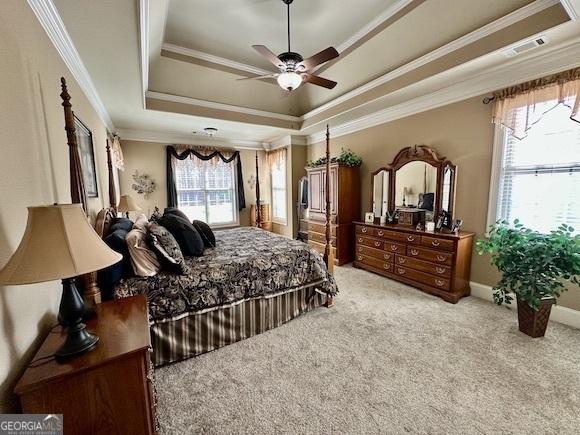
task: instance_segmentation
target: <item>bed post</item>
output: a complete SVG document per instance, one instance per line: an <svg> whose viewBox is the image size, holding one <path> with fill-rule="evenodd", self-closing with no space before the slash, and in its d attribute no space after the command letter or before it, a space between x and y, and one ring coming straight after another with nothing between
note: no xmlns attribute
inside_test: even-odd
<svg viewBox="0 0 580 435"><path fill-rule="evenodd" d="M329 127L327 123L326 134L326 166L325 189L325 204L326 214L325 237L325 248L323 258L329 273L332 274L334 267L334 259L331 250L331 239L330 237L331 231L330 214L331 216L330 205L330 176L331 178L330 169L330 138ZM334 302L332 296L328 295L325 306L329 307L333 306Z"/></svg>
<svg viewBox="0 0 580 435"><path fill-rule="evenodd" d="M61 76L61 85L62 91L60 95L63 101L62 105L64 109L65 123L65 128L67 136L67 142L69 149L70 181L71 197L72 203L81 203L86 215L88 215L88 209L86 192L83 179L81 163L76 138L76 131L74 123L74 116L65 78ZM87 314L94 313L94 305L101 302L101 295L99 287L97 285L97 274L94 272L77 277L83 289L83 298L85 302Z"/></svg>
<svg viewBox="0 0 580 435"><path fill-rule="evenodd" d="M114 210L116 216L117 214L117 207L116 192L114 182L113 167L112 163L111 148L109 143L109 139L107 137L106 144L107 161L108 169L108 179L109 187L108 185L109 193L109 203L110 207Z"/></svg>
<svg viewBox="0 0 580 435"><path fill-rule="evenodd" d="M262 220L260 202L260 193L259 176L258 155L258 151L256 150L255 160L256 172L256 225L258 228L262 228Z"/></svg>

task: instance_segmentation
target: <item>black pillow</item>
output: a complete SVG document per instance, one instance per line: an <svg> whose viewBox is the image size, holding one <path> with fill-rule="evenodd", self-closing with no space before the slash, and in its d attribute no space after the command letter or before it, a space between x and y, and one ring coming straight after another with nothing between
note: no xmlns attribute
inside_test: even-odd
<svg viewBox="0 0 580 435"><path fill-rule="evenodd" d="M116 218L112 225L111 226L109 232L109 234L111 234L117 230L121 229L128 233L132 229L133 225L133 223L130 219L126 218Z"/></svg>
<svg viewBox="0 0 580 435"><path fill-rule="evenodd" d="M213 232L207 223L195 219L192 223L195 228L201 236L204 242L205 247L216 247L216 241L215 236Z"/></svg>
<svg viewBox="0 0 580 435"><path fill-rule="evenodd" d="M169 213L163 215L159 220L159 224L165 227L173 235L180 247L184 256L203 256L204 242L200 235L189 221L175 214Z"/></svg>
<svg viewBox="0 0 580 435"><path fill-rule="evenodd" d="M156 223L151 223L149 226L148 237L149 242L157 255L161 263L170 271L181 274L188 274L188 267L186 266L183 254L177 242L172 234L164 227Z"/></svg>
<svg viewBox="0 0 580 435"><path fill-rule="evenodd" d="M107 300L113 297L112 292L114 287L119 283L122 278L127 277L131 275L131 267L129 254L126 240L127 232L121 229L117 229L104 238L104 242L113 250L123 255L123 259L117 263L106 268L98 272L97 277L97 281L102 293L103 299Z"/></svg>
<svg viewBox="0 0 580 435"><path fill-rule="evenodd" d="M176 207L169 207L164 209L164 215L167 214L171 214L179 216L188 221L189 221L189 219L187 215Z"/></svg>

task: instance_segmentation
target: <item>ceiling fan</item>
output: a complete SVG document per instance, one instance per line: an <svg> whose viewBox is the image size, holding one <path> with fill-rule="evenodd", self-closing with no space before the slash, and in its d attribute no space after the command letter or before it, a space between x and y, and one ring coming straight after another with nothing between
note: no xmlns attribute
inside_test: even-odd
<svg viewBox="0 0 580 435"><path fill-rule="evenodd" d="M239 80L257 79L276 78L278 83L284 90L291 91L296 89L304 82L327 88L332 90L337 84L337 82L317 76L308 72L317 66L329 61L339 56L338 52L334 47L330 47L306 59L299 54L291 51L290 44L290 5L294 0L282 0L287 6L287 21L288 51L277 56L269 49L263 45L253 45L251 46L280 70L280 72L259 76L244 78Z"/></svg>

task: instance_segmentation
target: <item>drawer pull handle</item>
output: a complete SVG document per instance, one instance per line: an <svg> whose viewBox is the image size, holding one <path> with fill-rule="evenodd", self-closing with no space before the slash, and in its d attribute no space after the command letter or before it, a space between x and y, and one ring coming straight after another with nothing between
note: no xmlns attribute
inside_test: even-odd
<svg viewBox="0 0 580 435"><path fill-rule="evenodd" d="M438 261L442 262L446 261L446 257L442 255L437 255L436 258Z"/></svg>
<svg viewBox="0 0 580 435"><path fill-rule="evenodd" d="M378 235L381 236L385 235L384 234L384 231L380 230L382 231L378 231Z"/></svg>
<svg viewBox="0 0 580 435"><path fill-rule="evenodd" d="M363 227L362 230L363 233L366 233L367 232L367 228Z"/></svg>
<svg viewBox="0 0 580 435"><path fill-rule="evenodd" d="M436 267L436 272L440 274L441 274L445 273L446 269L440 267Z"/></svg>
<svg viewBox="0 0 580 435"><path fill-rule="evenodd" d="M442 287L444 285L444 281L437 279L435 279L435 282L437 286Z"/></svg>
<svg viewBox="0 0 580 435"><path fill-rule="evenodd" d="M381 244L381 242L377 241L374 242L375 247L379 247Z"/></svg>
<svg viewBox="0 0 580 435"><path fill-rule="evenodd" d="M391 254L388 253L384 254L384 256L385 260L389 260L391 258Z"/></svg>
<svg viewBox="0 0 580 435"><path fill-rule="evenodd" d="M411 249L410 254L411 252L411 255L415 256L419 254L419 251L415 249Z"/></svg>
<svg viewBox="0 0 580 435"><path fill-rule="evenodd" d="M398 259L400 264L405 264L406 260L407 259L403 258L399 257Z"/></svg>
<svg viewBox="0 0 580 435"><path fill-rule="evenodd" d="M432 243L432 245L436 247L440 245L440 242L438 240L434 240L430 243Z"/></svg>
<svg viewBox="0 0 580 435"><path fill-rule="evenodd" d="M389 268L390 270L390 265L391 267L390 263L384 263L384 269L388 270Z"/></svg>
<svg viewBox="0 0 580 435"><path fill-rule="evenodd" d="M361 244L363 241L363 239L359 237L358 240Z"/></svg>
<svg viewBox="0 0 580 435"><path fill-rule="evenodd" d="M363 248L362 247L358 247L358 251L361 252L363 252Z"/></svg>
<svg viewBox="0 0 580 435"><path fill-rule="evenodd" d="M407 237L407 240L411 242L415 240L414 236L410 235Z"/></svg>
<svg viewBox="0 0 580 435"><path fill-rule="evenodd" d="M392 244L391 246L391 250L393 251L397 251L398 247L397 245Z"/></svg>
<svg viewBox="0 0 580 435"><path fill-rule="evenodd" d="M358 258L359 261L362 261L363 259L363 257L359 255Z"/></svg>
<svg viewBox="0 0 580 435"><path fill-rule="evenodd" d="M397 268L397 272L401 275L404 275L405 273L405 269L399 268Z"/></svg>

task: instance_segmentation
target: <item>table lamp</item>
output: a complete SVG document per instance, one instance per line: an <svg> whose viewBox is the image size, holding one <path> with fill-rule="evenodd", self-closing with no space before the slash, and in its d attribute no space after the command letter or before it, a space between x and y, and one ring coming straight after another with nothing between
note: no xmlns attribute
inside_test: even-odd
<svg viewBox="0 0 580 435"><path fill-rule="evenodd" d="M74 277L105 268L121 260L122 256L109 248L97 234L89 223L80 204L62 204L58 205L29 207L27 226L19 246L0 273L0 285L22 285L62 279L63 290L59 311L59 321L67 330L67 336L65 341L55 354L56 358L65 358L92 350L98 343L99 337L88 332L82 320L84 309L84 302L76 287Z"/></svg>
<svg viewBox="0 0 580 435"><path fill-rule="evenodd" d="M134 211L141 211L142 209L135 201L131 196L127 195L122 195L118 206L117 209L119 212L123 212L125 213L127 218L129 217L129 212Z"/></svg>

